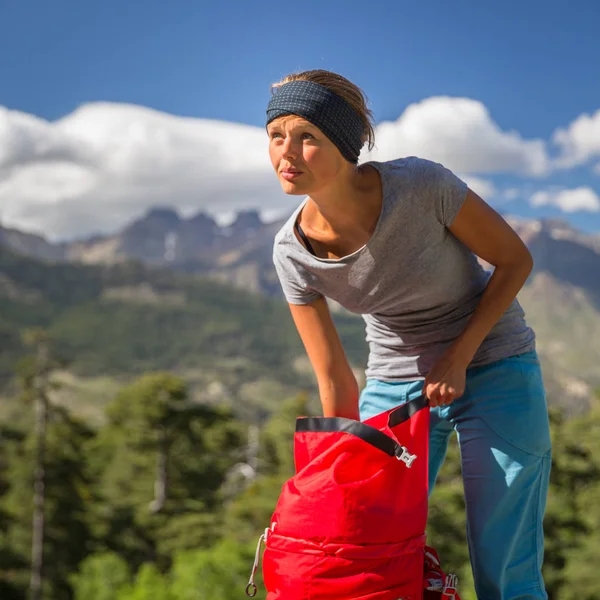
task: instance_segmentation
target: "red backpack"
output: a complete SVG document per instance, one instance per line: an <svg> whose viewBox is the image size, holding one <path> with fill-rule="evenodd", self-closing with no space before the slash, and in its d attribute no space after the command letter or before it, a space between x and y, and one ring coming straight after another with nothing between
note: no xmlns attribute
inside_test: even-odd
<svg viewBox="0 0 600 600"><path fill-rule="evenodd" d="M284 484L270 526L260 538L265 541L263 572L268 600L383 600L460 599L456 591L456 577L443 574L435 550L427 547L425 534L428 506L428 451L429 409L424 396L363 422L342 418L306 417L297 419L295 438L295 475ZM254 582L260 550L260 540L254 567L246 592L252 598L258 590Z"/></svg>

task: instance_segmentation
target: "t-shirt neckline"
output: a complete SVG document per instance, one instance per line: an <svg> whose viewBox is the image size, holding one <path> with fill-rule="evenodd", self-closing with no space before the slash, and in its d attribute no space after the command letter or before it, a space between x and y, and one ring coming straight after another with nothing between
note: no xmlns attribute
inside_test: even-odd
<svg viewBox="0 0 600 600"><path fill-rule="evenodd" d="M382 200L380 213L374 230L372 234L365 244L353 252L339 258L323 258L313 255L297 238L294 232L294 225L301 211L308 201L308 197L301 203L294 214L292 222L292 230L291 234L295 243L300 246L303 252L312 259L319 262L330 263L341 263L353 258L360 254L367 249L379 232L383 220L386 207L386 199L387 195L386 184L386 180L384 176L384 165L376 161L370 161L363 164L373 166L379 174L381 183L382 193Z"/></svg>

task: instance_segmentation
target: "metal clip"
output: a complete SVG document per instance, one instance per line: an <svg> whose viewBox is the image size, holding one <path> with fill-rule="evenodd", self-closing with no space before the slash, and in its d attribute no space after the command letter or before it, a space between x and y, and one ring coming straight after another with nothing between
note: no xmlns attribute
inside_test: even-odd
<svg viewBox="0 0 600 600"><path fill-rule="evenodd" d="M403 446L400 446L401 451L401 455L396 454L397 460L404 462L409 469L412 465L417 456L418 455L409 453L407 448Z"/></svg>

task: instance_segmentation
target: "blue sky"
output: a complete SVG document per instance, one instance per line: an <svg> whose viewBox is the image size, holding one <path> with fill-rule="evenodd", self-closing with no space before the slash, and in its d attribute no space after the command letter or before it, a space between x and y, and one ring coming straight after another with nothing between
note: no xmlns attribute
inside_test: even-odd
<svg viewBox="0 0 600 600"><path fill-rule="evenodd" d="M53 122L92 102L124 103L148 107L174 115L262 127L270 84L293 70L317 68L336 70L360 85L368 94L377 122L396 121L409 106L435 96L475 100L488 111L490 119L506 136L515 131L522 140L542 140L552 161L566 151L552 142L556 129L566 129L585 113L593 118L600 107L600 2L575 0L568 3L536 0L499 2L465 1L307 1L301 3L172 1L138 0L75 3L57 0L0 0L0 106ZM586 139L585 122L580 122L569 166L549 169L543 174L519 173L517 168L472 170L460 173L482 179L495 189L489 202L508 211L530 216L563 216L580 228L600 232L600 209L565 212L548 200L561 191L586 188L600 197L600 142ZM40 229L56 227L57 217L44 222L15 216L12 221ZM58 191L44 207L45 214L66 207ZM13 169L0 171L0 190L3 178L16 177ZM0 206L3 215L18 214L6 204ZM31 171L31 156L26 170L18 176L21 183ZM535 206L527 195L544 192ZM118 225L118 220L106 221L106 228ZM191 212L193 201L180 207Z"/></svg>

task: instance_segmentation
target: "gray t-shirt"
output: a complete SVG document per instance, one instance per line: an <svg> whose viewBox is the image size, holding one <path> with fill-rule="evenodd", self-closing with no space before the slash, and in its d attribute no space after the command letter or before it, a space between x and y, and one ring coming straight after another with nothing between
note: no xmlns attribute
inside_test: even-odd
<svg viewBox="0 0 600 600"><path fill-rule="evenodd" d="M322 296L333 299L349 311L362 315L366 324L366 338L370 349L366 377L387 381L400 381L424 378L443 351L463 331L487 284L490 274L482 268L474 254L448 230L466 197L467 185L442 165L414 157L386 162L369 162L381 175L383 190L382 212L369 242L353 253L338 259L315 258L295 237L294 224L307 199L302 202L275 237L273 259L285 297L291 304L307 304ZM521 305L515 300L482 343L470 366L477 366L535 349L535 335L526 323Z"/></svg>

